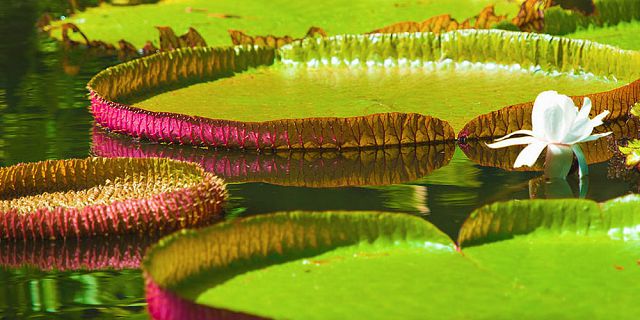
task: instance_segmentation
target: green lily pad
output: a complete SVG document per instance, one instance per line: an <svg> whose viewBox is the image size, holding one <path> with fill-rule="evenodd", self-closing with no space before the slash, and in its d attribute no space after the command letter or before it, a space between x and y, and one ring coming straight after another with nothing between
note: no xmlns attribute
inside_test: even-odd
<svg viewBox="0 0 640 320"><path fill-rule="evenodd" d="M640 21L633 21L626 23L621 23L617 25L599 28L590 28L581 30L567 35L567 37L577 39L585 39L602 43L610 44L625 49L636 50L640 50L640 37L637 36L640 34Z"/></svg>
<svg viewBox="0 0 640 320"><path fill-rule="evenodd" d="M309 39L283 47L277 51L251 48L219 49L189 49L160 54L107 69L91 79L92 109L98 123L113 130L156 141L244 148L273 149L375 147L452 140L451 128L443 119L458 129L475 117L511 104L532 100L542 90L554 89L566 94L584 94L609 90L636 79L638 73L635 67L640 64L640 54L593 43L534 34L488 30L467 30L436 35L430 33L393 35L341 36L324 39Z"/></svg>
<svg viewBox="0 0 640 320"><path fill-rule="evenodd" d="M53 160L21 164L0 168L0 239L29 239L48 240L71 237L104 236L119 234L153 234L171 231L186 227L203 225L222 215L222 205L227 196L223 181L196 165L167 159L96 158Z"/></svg>
<svg viewBox="0 0 640 320"><path fill-rule="evenodd" d="M210 314L206 310L274 318L389 317L413 318L436 314L445 318L498 318L505 315L540 318L561 316L630 318L640 310L634 298L640 287L640 251L640 196L627 196L599 205L593 201L581 200L514 201L494 204L478 209L463 226L458 241L463 249L460 253L453 242L428 222L409 215L365 212L312 213L294 212L253 217L196 231L185 231L160 241L145 258L144 269L147 276L150 314L159 320L178 314Z"/></svg>
<svg viewBox="0 0 640 320"><path fill-rule="evenodd" d="M539 92L552 89L572 95L577 95L610 90L622 84L616 81L594 80L572 77L568 75L548 76L543 73L521 72L500 69L488 70L469 68L462 70L451 67L444 70L435 70L407 67L370 68L338 66L311 68L299 68L280 65L269 67L262 67L242 73L232 77L194 85L156 95L133 105L141 109L250 122L286 119L324 117L351 117L388 112L420 113L447 120L457 130L476 116L494 110L496 106L504 106L534 99ZM461 89L465 94L458 94Z"/></svg>

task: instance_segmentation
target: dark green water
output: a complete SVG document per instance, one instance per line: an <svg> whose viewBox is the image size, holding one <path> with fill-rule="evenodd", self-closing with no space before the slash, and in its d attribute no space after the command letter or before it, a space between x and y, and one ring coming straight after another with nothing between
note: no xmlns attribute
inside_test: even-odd
<svg viewBox="0 0 640 320"><path fill-rule="evenodd" d="M88 109L85 86L90 77L103 68L118 62L115 58L87 56L83 50L68 51L34 30L33 26L44 6L36 1L7 0L0 3L0 166L41 160L86 157L92 153L93 125ZM0 319L29 318L47 319L136 317L146 318L142 275L136 265L148 245L156 239L124 238L120 239L96 239L50 243L0 242ZM358 186L327 188L296 187L258 182L229 184L235 215L260 214L283 210L378 210L404 212L423 216L454 237L466 216L475 208L494 201L529 198L529 181L539 174L510 172L473 164L458 150L449 165L432 172L424 177L388 186ZM589 198L601 201L637 190L636 183L610 177L609 163L591 165ZM118 140L135 149L139 143L125 137ZM576 193L577 181L570 179L569 185ZM315 173L310 164L303 172ZM252 169L246 164L230 164L240 166ZM387 169L402 171L407 168ZM334 171L341 169L338 163Z"/></svg>

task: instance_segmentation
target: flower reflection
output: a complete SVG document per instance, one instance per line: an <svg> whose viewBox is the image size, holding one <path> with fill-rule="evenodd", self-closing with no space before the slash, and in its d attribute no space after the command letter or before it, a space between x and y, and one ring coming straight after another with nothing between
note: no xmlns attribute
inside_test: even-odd
<svg viewBox="0 0 640 320"><path fill-rule="evenodd" d="M549 179L543 175L532 179L528 181L529 189L529 197L532 199L551 199L574 198L575 196L570 184L566 179L555 178ZM588 192L589 184L589 180L585 177L579 179L578 186L578 198L585 198Z"/></svg>

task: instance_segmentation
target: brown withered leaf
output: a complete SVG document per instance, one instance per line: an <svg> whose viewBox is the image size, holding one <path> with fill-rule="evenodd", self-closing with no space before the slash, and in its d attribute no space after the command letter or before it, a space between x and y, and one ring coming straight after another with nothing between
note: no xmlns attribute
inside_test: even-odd
<svg viewBox="0 0 640 320"><path fill-rule="evenodd" d="M543 30L544 26L544 10L551 6L551 1L547 0L527 0L522 3L519 11L516 17L512 18L512 23L517 26L521 30L530 32L535 31L539 32Z"/></svg>
<svg viewBox="0 0 640 320"><path fill-rule="evenodd" d="M490 28L494 25L506 19L507 15L496 15L494 5L489 5L483 9L478 16L475 17L475 21L474 26L475 29L483 29Z"/></svg>
<svg viewBox="0 0 640 320"><path fill-rule="evenodd" d="M156 26L160 33L160 50L164 51L187 47L206 46L206 42L204 39L194 28L190 27L188 31L184 34L180 36L177 36L171 27Z"/></svg>
<svg viewBox="0 0 640 320"><path fill-rule="evenodd" d="M448 14L439 15L427 19L422 22L401 22L371 31L367 34L378 33L426 32L432 32L437 33L455 30L466 29L487 29L507 19L507 15L496 15L494 5L487 5L478 15L460 22L457 21ZM596 10L593 0L525 0L521 5L518 14L510 21L522 31L539 32L543 30L544 26L544 11L551 6L560 6L564 9L575 11L587 15L595 14Z"/></svg>
<svg viewBox="0 0 640 320"><path fill-rule="evenodd" d="M61 26L61 31L63 42L66 46L72 47L76 47L83 44L82 43L71 39L69 35L69 31L80 34L80 35L84 40L85 44L88 48L92 48L102 50L106 52L111 52L115 51L115 47L102 41L90 40L88 38L75 24L71 23L66 23Z"/></svg>
<svg viewBox="0 0 640 320"><path fill-rule="evenodd" d="M280 37L271 35L263 36L250 36L239 30L228 30L228 32L234 45L253 45L264 46L273 48L277 48L295 41L305 39L303 38L297 39L287 35ZM325 37L327 36L326 32L321 28L313 26L306 32L305 38L320 36Z"/></svg>
<svg viewBox="0 0 640 320"><path fill-rule="evenodd" d="M448 14L439 15L427 19L422 22L403 22L397 23L371 31L367 34L380 33L391 33L414 32L432 32L436 33L464 29L484 29L489 28L495 24L506 19L506 15L500 16L496 15L494 5L487 5L478 15L460 22L453 18Z"/></svg>
<svg viewBox="0 0 640 320"><path fill-rule="evenodd" d="M120 60L127 60L139 56L139 54L136 48L130 43L124 40L120 40L118 43L119 50L118 51L118 56Z"/></svg>
<svg viewBox="0 0 640 320"><path fill-rule="evenodd" d="M323 37L327 37L327 34L322 28L313 26L306 32L305 38L314 37L318 37L316 36Z"/></svg>

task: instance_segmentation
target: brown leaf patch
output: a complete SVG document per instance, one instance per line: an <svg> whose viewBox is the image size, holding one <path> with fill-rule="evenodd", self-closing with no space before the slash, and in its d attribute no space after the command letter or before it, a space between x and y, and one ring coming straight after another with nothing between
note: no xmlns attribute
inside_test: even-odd
<svg viewBox="0 0 640 320"><path fill-rule="evenodd" d="M187 47L206 46L206 43L204 39L194 28L190 27L188 31L184 34L180 36L177 36L171 27L156 26L160 34L160 50L165 51L181 48Z"/></svg>
<svg viewBox="0 0 640 320"><path fill-rule="evenodd" d="M250 36L239 30L228 30L228 32L234 45L253 45L264 46L274 48L278 48L289 43L306 38L319 36L322 37L326 37L327 33L321 28L312 26L307 32L304 38L299 38L297 39L287 35L280 37L271 35L263 36Z"/></svg>
<svg viewBox="0 0 640 320"><path fill-rule="evenodd" d="M502 16L496 15L494 5L487 5L478 15L460 22L453 18L449 14L445 14L432 17L421 22L402 22L393 24L382 28L376 29L367 34L380 33L426 32L432 32L437 33L455 30L466 29L485 29L489 28L495 24L506 19L506 15Z"/></svg>
<svg viewBox="0 0 640 320"><path fill-rule="evenodd" d="M525 31L531 32L535 31L539 32L543 30L544 26L544 11L551 5L551 1L545 0L527 0L522 3L519 11L516 17L512 18L512 23L517 26L520 30Z"/></svg>
<svg viewBox="0 0 640 320"><path fill-rule="evenodd" d="M71 39L69 35L69 31L74 33L78 33L84 40L84 44L89 48L96 48L101 49L105 51L114 51L115 47L102 41L90 40L75 24L71 23L66 23L61 26L61 32L64 44L69 47L76 47L83 44L82 43Z"/></svg>
<svg viewBox="0 0 640 320"><path fill-rule="evenodd" d="M171 27L156 27L159 31L160 48L157 48L151 41L147 41L140 51L132 44L122 39L118 43L118 47L99 41L91 40L82 32L78 26L72 23L66 23L61 26L62 41L67 48L74 48L84 46L101 54L109 54L107 55L117 54L120 60L127 60L156 53L160 51L166 51L180 48L202 46L206 46L205 40L194 28L190 28L184 35L177 36ZM82 42L71 39L70 32L79 34L83 40Z"/></svg>

